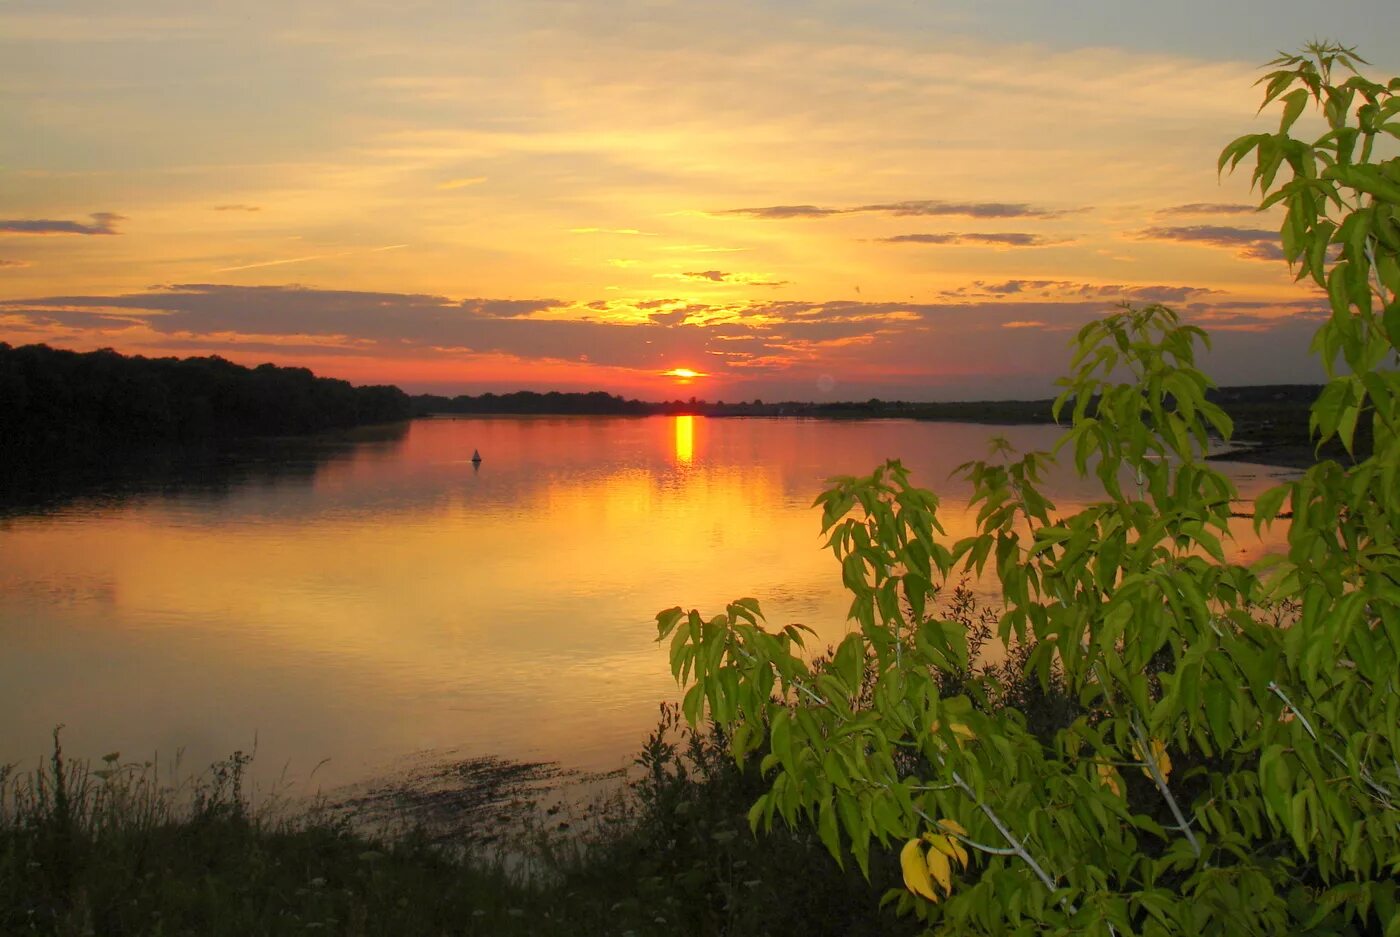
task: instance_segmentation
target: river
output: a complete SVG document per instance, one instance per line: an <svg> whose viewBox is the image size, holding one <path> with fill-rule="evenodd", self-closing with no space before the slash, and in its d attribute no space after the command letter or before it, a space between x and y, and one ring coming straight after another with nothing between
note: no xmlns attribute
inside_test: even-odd
<svg viewBox="0 0 1400 937"><path fill-rule="evenodd" d="M392 771L407 758L494 756L547 761L591 771L624 767L655 723L657 702L678 697L652 622L657 610L678 604L716 613L735 597L757 596L774 625L798 621L818 629L823 646L844 634L847 603L835 559L821 545L819 513L810 504L830 475L867 473L886 458L901 457L919 482L944 496L942 518L951 538L970 532L966 484L949 476L959 463L984 455L988 438L1000 433L1022 449L1049 449L1060 431L1053 427L991 427L952 423L682 418L430 418L361 439L234 455L218 471L169 469L155 482L131 474L99 489L0 518L0 762L34 763L61 722L69 753L169 759L178 751L193 769L256 744L258 771L296 789L332 788ZM1222 464L1246 500L1285 473L1245 462ZM1062 512L1093 496L1094 486L1058 470L1045 487ZM1277 547L1281 532L1260 543L1243 522L1230 551L1245 561Z"/></svg>

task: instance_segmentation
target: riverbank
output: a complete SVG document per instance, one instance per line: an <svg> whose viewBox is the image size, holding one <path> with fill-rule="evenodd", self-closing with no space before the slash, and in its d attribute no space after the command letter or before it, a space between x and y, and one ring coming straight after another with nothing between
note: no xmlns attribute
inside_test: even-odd
<svg viewBox="0 0 1400 937"><path fill-rule="evenodd" d="M1314 446L1304 443L1281 443L1269 444L1265 443L1255 446L1241 447L1213 454L1207 457L1208 461L1225 461L1250 463L1302 471L1312 467L1320 461ZM1324 453L1323 458L1345 458L1345 453Z"/></svg>
<svg viewBox="0 0 1400 937"><path fill-rule="evenodd" d="M879 400L832 402L790 401L781 402L680 400L656 402L629 400L603 393L520 393L448 397L421 395L412 399L419 416L454 417L539 415L562 416L701 416L709 418L742 418L746 417L839 420L911 420L923 422L954 422L993 426L1054 424L1052 399L917 402ZM1320 454L1314 451L1309 425L1310 408L1321 389L1319 385L1291 384L1212 388L1206 396L1227 412L1234 424L1232 443L1238 447L1209 457L1216 460L1252 462L1284 468L1308 468L1322 458L1348 458L1339 445L1324 447ZM1358 439L1358 452L1367 452L1368 441L1363 436Z"/></svg>
<svg viewBox="0 0 1400 937"><path fill-rule="evenodd" d="M852 868L840 869L814 835L782 829L758 837L749 831L744 812L762 787L754 771L740 772L715 741L680 732L672 712L640 753L636 776L584 807L536 804L538 811L521 810L503 836L498 811L476 809L486 804L522 806L529 793L517 783L537 775L539 766L475 765L475 798L454 814L454 833L423 822L410 802L396 822L385 822L390 804L252 805L242 783L247 760L238 754L184 784L164 784L150 765L122 763L116 755L96 764L67 761L58 746L44 768L18 777L0 768L0 933L264 935L320 933L358 935L652 935L800 933L810 935L913 934L918 923L878 909L881 892L899 884L894 857L877 857L869 883Z"/></svg>

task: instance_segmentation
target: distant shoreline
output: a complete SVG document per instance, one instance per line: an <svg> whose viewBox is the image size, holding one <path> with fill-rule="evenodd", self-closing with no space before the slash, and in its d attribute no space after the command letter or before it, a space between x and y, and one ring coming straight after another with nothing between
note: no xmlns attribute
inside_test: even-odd
<svg viewBox="0 0 1400 937"><path fill-rule="evenodd" d="M144 448L178 452L239 439L310 437L329 431L389 424L414 417L501 415L566 415L760 417L854 420L901 419L1003 426L1052 424L1053 400L896 401L710 401L694 398L655 402L627 399L603 391L412 396L393 386L355 386L302 369L264 365L249 369L217 357L151 359L104 350L80 353L36 345L13 347L0 342L0 385L10 406L0 415L0 478L51 463L94 467L111 461L112 453ZM1214 388L1207 393L1234 421L1233 438L1245 446L1212 458L1256 461L1295 469L1316 463L1309 426L1310 407L1321 391L1320 385L1290 384ZM1346 458L1336 446L1322 449L1322 458ZM1368 452L1370 440L1358 431L1357 452Z"/></svg>
<svg viewBox="0 0 1400 937"><path fill-rule="evenodd" d="M871 400L824 403L793 401L712 402L701 400L654 402L627 400L600 392L586 394L553 392L545 394L526 391L503 395L488 394L450 398L421 394L413 400L420 416L451 417L500 416L669 416L690 415L722 418L747 417L846 420L881 420L898 419L933 422L958 422L990 426L1052 425L1052 399L925 402ZM1319 385L1261 385L1214 388L1207 395L1227 412L1233 421L1232 449L1209 456L1210 460L1248 462L1290 469L1306 469L1322 458L1346 459L1346 454L1334 444L1316 453L1309 431L1310 406L1322 389ZM1366 452L1366 440L1359 439L1359 452Z"/></svg>

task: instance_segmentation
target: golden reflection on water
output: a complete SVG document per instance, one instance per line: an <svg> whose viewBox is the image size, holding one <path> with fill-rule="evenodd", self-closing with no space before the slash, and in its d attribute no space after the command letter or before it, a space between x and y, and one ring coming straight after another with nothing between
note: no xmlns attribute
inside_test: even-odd
<svg viewBox="0 0 1400 937"><path fill-rule="evenodd" d="M674 417L675 427L675 455L677 463L688 464L693 460L694 450L694 415L679 415Z"/></svg>
<svg viewBox="0 0 1400 937"><path fill-rule="evenodd" d="M819 515L809 504L829 474L867 472L888 455L903 452L918 481L943 493L942 521L953 539L973 531L964 485L946 478L989 434L986 428L955 425L699 419L706 454L695 461L696 417L666 419L488 419L419 421L397 447L360 448L303 478L248 482L221 494L195 491L84 506L0 523L0 643L0 763L39 755L54 724L67 723L66 747L96 755L117 748L134 755L186 747L196 767L257 741L267 771L301 779L326 757L315 783L328 785L363 778L404 755L425 749L543 759L586 768L623 767L654 723L657 702L677 695L651 619L659 609L678 604L712 613L737 596L758 596L774 625L800 621L818 629L817 651L842 637L847 603L836 562L821 546ZM1081 482L1061 479L1050 490L1061 511L1072 511L1089 492ZM1247 562L1281 540L1255 541L1243 521L1232 560ZM1023 446L1046 446L1054 430L1015 427L1010 434ZM1272 481L1254 469L1236 469L1245 498ZM478 472L468 461L474 448L485 458Z"/></svg>

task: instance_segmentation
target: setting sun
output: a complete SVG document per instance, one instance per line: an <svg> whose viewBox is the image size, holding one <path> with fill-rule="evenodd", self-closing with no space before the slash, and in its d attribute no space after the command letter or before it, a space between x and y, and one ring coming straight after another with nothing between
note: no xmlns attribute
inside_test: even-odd
<svg viewBox="0 0 1400 937"><path fill-rule="evenodd" d="M677 378L680 382L685 383L697 378L707 376L706 374L687 368L675 368L662 372L662 375Z"/></svg>

